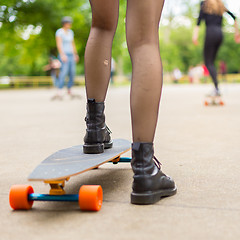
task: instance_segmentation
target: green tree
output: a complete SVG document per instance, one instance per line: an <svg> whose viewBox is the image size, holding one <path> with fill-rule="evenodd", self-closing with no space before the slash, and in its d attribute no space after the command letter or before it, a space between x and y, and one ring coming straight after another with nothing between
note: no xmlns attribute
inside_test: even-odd
<svg viewBox="0 0 240 240"><path fill-rule="evenodd" d="M41 68L47 63L50 52L56 54L55 32L61 26L60 22L62 17L67 15L72 16L74 20L73 27L77 47L80 57L80 64L78 64L77 73L84 74L84 52L91 24L91 10L88 0L60 0L56 1L48 0L1 0L0 5L0 75L41 75L45 74ZM200 45L196 47L192 43L192 31L196 24L196 20L199 10L199 3L193 5L187 0L181 0L181 5L183 6L182 15L174 13L174 3L170 4L168 9L169 14L164 16L166 24L160 26L160 46L164 69L165 72L171 72L175 67L179 68L186 73L190 67L203 62L203 49L205 30L204 24L201 25L200 34ZM118 73L131 74L131 63L126 44L125 24L126 8L126 0L120 0L120 7L119 22L113 44L113 57L116 63ZM225 19L224 24L225 40L219 52L218 59L224 59L228 64L228 68L230 72L239 72L238 57L240 53L240 45L235 44L233 40L232 28Z"/></svg>
<svg viewBox="0 0 240 240"><path fill-rule="evenodd" d="M85 45L89 32L91 21L91 16L88 2L84 0L60 0L56 1L46 0L24 1L18 0L12 1L1 1L0 10L0 20L1 24L0 33L1 37L0 50L0 56L5 59L0 68L0 75L4 73L9 75L14 74L38 75L43 74L42 67L47 62L49 54L56 51L55 34L56 30L61 26L61 18L66 15L72 16L74 20L73 27L75 34L76 43L80 56L83 56ZM78 72L82 71L82 64L79 64ZM83 63L83 57L79 60Z"/></svg>

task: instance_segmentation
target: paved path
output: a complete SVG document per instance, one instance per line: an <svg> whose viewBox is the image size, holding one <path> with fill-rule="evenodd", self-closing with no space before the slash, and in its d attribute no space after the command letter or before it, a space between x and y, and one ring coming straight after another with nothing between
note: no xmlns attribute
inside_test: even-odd
<svg viewBox="0 0 240 240"><path fill-rule="evenodd" d="M165 172L174 178L178 186L178 194L173 197L164 199L155 205L147 206L134 206L129 203L129 196L131 191L132 173L129 164L105 165L98 170L89 172L71 179L66 188L68 193L77 192L80 184L101 184L104 190L104 203L101 211L97 213L81 212L76 204L62 203L35 203L33 210L28 212L24 211L16 212L10 210L8 203L8 191L12 184L26 184L28 175L37 164L50 154L59 149L82 143L85 127L83 119L85 115L85 100L71 100L66 97L63 101L50 101L52 90L18 90L0 91L0 172L1 176L0 187L1 204L0 209L0 240L15 239L19 240L36 239L84 239L117 239L121 240L148 239L174 239L181 240L192 239L196 240L211 239L240 239L240 193L239 189L240 161L240 85L224 85L223 89L226 106L222 107L203 107L203 97L211 88L207 85L166 85L164 89L155 147L156 156L161 160ZM129 87L112 87L108 95L106 111L107 122L113 133L113 137L131 139L129 107ZM37 182L32 184L36 192L48 193L48 186ZM84 88L75 88L84 98Z"/></svg>

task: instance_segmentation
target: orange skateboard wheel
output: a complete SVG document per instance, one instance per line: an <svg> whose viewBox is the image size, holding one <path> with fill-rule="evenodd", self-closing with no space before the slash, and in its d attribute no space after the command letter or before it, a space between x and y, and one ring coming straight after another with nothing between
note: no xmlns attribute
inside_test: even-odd
<svg viewBox="0 0 240 240"><path fill-rule="evenodd" d="M103 198L103 194L102 187L99 185L82 185L79 191L79 205L81 209L81 210L90 211L98 211L101 209Z"/></svg>
<svg viewBox="0 0 240 240"><path fill-rule="evenodd" d="M9 198L9 202L12 209L17 210L28 210L32 208L33 202L28 200L28 195L34 193L32 186L26 185L13 185L10 189Z"/></svg>
<svg viewBox="0 0 240 240"><path fill-rule="evenodd" d="M222 101L220 101L220 105L223 106L224 106L224 102Z"/></svg>
<svg viewBox="0 0 240 240"><path fill-rule="evenodd" d="M206 100L204 103L205 106L208 106L209 104Z"/></svg>

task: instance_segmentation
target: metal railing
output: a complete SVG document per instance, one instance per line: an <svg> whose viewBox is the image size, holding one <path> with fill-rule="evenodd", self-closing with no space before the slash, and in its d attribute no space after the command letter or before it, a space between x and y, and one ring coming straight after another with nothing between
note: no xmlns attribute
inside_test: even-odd
<svg viewBox="0 0 240 240"><path fill-rule="evenodd" d="M0 77L0 88L19 88L30 87L34 88L43 87L52 87L53 85L53 80L51 76L14 76L12 77ZM227 74L223 79L221 75L219 75L219 78L220 82L235 83L240 83L240 74ZM128 76L114 76L114 82L117 83L129 83L130 79ZM77 76L76 75L74 84L77 86L84 85L85 83L84 76ZM189 83L189 78L186 74L177 82L182 83ZM210 84L211 80L209 77L204 79L203 78L199 79L198 83L204 83L206 82ZM166 75L163 80L167 83L171 83L172 82Z"/></svg>
<svg viewBox="0 0 240 240"><path fill-rule="evenodd" d="M7 86L13 88L30 87L37 88L43 86L53 86L53 80L51 76L16 76L12 77L0 77L0 85L7 87ZM76 76L75 81L75 85L84 85L84 76Z"/></svg>

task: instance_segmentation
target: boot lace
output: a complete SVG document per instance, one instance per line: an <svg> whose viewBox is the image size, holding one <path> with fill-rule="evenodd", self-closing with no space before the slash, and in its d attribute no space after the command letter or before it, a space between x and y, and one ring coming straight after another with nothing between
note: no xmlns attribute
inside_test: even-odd
<svg viewBox="0 0 240 240"><path fill-rule="evenodd" d="M158 159L157 159L154 155L153 160L155 164L158 168L160 170L162 165Z"/></svg>
<svg viewBox="0 0 240 240"><path fill-rule="evenodd" d="M106 124L106 129L109 134L113 133L112 132Z"/></svg>

